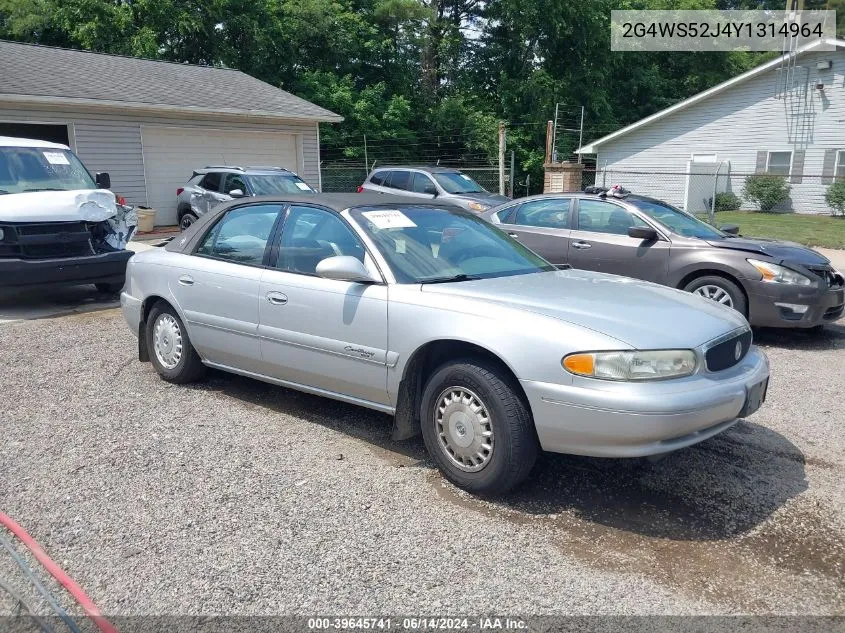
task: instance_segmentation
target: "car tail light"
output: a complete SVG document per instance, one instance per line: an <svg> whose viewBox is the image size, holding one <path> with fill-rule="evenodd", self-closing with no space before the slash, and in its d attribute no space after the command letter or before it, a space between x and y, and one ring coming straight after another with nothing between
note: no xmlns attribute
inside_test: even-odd
<svg viewBox="0 0 845 633"><path fill-rule="evenodd" d="M181 195L184 190L184 188L180 187L176 189L177 195L177 196Z"/></svg>
<svg viewBox="0 0 845 633"><path fill-rule="evenodd" d="M364 192L364 187L359 185L357 188L357 192L360 193Z"/></svg>
<svg viewBox="0 0 845 633"><path fill-rule="evenodd" d="M117 204L125 206L126 204L126 198L120 195L116 195L116 202Z"/></svg>

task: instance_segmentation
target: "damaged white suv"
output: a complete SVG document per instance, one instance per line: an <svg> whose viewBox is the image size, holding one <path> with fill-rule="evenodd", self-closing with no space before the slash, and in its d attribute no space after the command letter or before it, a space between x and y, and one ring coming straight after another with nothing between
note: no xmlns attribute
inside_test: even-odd
<svg viewBox="0 0 845 633"><path fill-rule="evenodd" d="M0 288L49 284L94 284L102 292L115 293L123 286L127 262L133 253L125 249L137 223L134 209L116 203L115 195L109 190L110 180L108 173L99 173L94 179L67 145L35 140L0 136Z"/></svg>

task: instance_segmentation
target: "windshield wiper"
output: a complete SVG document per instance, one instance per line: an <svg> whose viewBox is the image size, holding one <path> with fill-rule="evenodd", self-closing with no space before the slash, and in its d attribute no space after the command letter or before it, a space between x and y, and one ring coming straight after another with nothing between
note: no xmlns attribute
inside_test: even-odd
<svg viewBox="0 0 845 633"><path fill-rule="evenodd" d="M60 188L33 188L29 189L24 189L24 192L31 192L52 191L66 191L66 189Z"/></svg>
<svg viewBox="0 0 845 633"><path fill-rule="evenodd" d="M444 277L426 279L418 282L422 284L433 284L457 282L482 279L478 276L461 273L456 275Z"/></svg>

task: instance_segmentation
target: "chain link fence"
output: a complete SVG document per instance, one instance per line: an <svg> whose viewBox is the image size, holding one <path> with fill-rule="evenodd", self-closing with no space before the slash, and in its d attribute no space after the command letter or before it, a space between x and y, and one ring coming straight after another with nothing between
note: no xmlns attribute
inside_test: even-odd
<svg viewBox="0 0 845 633"><path fill-rule="evenodd" d="M364 182L368 174L364 166L339 166L328 165L321 168L322 192L356 192L358 187ZM474 180L485 189L491 192L499 192L499 172L497 167L464 167L456 166L453 168L458 169ZM505 183L506 193L509 189L509 170L505 171Z"/></svg>
<svg viewBox="0 0 845 633"><path fill-rule="evenodd" d="M688 171L623 170L608 167L585 170L582 175L582 188L593 185L608 187L619 185L634 193L662 200L693 213L707 213L712 209L718 211L739 210L789 213L830 214L834 212L825 199L825 195L834 178L830 176L803 174L782 177L787 189L786 197L769 208L761 209L760 203L748 195L748 185L759 184L761 176L772 176L768 174L728 172L723 170L717 174L715 169L698 168Z"/></svg>

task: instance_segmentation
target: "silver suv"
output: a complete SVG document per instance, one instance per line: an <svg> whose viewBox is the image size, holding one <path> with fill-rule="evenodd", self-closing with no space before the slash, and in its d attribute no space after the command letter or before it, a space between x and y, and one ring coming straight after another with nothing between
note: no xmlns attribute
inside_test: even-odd
<svg viewBox="0 0 845 633"><path fill-rule="evenodd" d="M219 203L241 197L263 195L302 194L317 193L295 173L282 167L264 166L249 167L229 166L207 166L204 168L195 170L186 185L177 189L177 207L180 229L184 230Z"/></svg>
<svg viewBox="0 0 845 633"><path fill-rule="evenodd" d="M505 196L489 192L467 175L454 168L436 167L383 167L372 171L363 184L358 187L358 192L365 192L383 193L430 199L434 198L474 212L479 213L510 200Z"/></svg>

